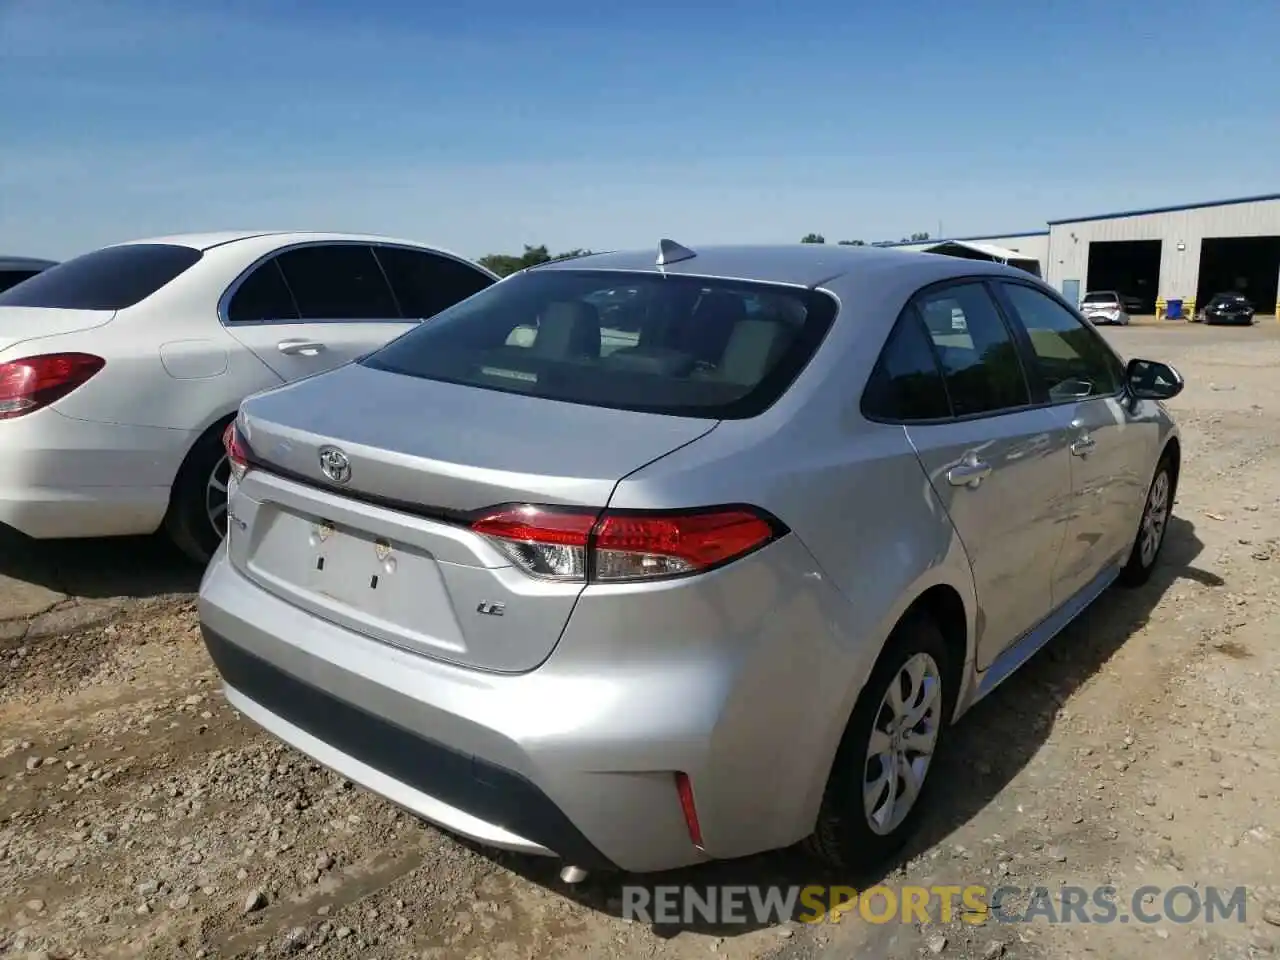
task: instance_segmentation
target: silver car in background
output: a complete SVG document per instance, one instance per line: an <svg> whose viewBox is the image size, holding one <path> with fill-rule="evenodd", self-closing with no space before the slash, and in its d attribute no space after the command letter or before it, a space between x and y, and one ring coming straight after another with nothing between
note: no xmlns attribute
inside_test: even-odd
<svg viewBox="0 0 1280 960"><path fill-rule="evenodd" d="M1056 292L1024 272L997 264L884 249L809 245L691 250L664 240L657 251L599 254L529 269L480 292L360 361L247 399L225 440L233 466L229 535L205 573L198 604L205 641L234 706L280 739L427 820L492 846L562 858L567 881L594 869L653 871L788 846L801 840L837 865L881 860L909 835L930 769L951 725L1117 580L1136 585L1148 579L1161 547L1181 467L1179 434L1161 402L1181 390L1179 374L1157 361L1122 361Z"/></svg>
<svg viewBox="0 0 1280 960"><path fill-rule="evenodd" d="M1128 325L1130 321L1123 297L1115 291L1087 292L1081 303L1081 310L1090 321L1098 325Z"/></svg>

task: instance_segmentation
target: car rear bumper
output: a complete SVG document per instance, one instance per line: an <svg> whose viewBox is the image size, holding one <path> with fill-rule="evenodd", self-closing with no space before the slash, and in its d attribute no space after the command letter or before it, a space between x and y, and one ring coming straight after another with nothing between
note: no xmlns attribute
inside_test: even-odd
<svg viewBox="0 0 1280 960"><path fill-rule="evenodd" d="M0 422L0 522L32 538L95 537L153 533L160 525L168 506L172 479L185 451L187 435L181 431L85 421L64 416L53 409L44 409L24 417Z"/></svg>
<svg viewBox="0 0 1280 960"><path fill-rule="evenodd" d="M848 716L863 661L827 632L841 620L840 599L814 571L804 546L790 536L739 562L643 601L651 616L634 615L616 589L596 604L587 590L553 654L539 669L523 674L497 674L459 667L370 639L290 605L240 574L221 547L204 574L199 603L202 630L231 702L269 732L353 781L449 831L503 849L561 857L574 866L646 873L791 845L811 831L834 749ZM694 846L676 787L676 772L686 773L693 787L703 844ZM690 632L714 627L717 615L739 621L719 636L701 638Z"/></svg>
<svg viewBox="0 0 1280 960"><path fill-rule="evenodd" d="M1238 315L1226 315L1205 313L1205 322L1212 324L1243 325L1251 325L1254 321L1254 314Z"/></svg>
<svg viewBox="0 0 1280 960"><path fill-rule="evenodd" d="M534 854L550 855L555 850L577 866L599 869L612 866L582 835L547 796L523 776L451 748L371 714L289 674L241 648L206 627L202 629L204 642L226 685L229 701L250 719L319 762L421 816L492 846Z"/></svg>

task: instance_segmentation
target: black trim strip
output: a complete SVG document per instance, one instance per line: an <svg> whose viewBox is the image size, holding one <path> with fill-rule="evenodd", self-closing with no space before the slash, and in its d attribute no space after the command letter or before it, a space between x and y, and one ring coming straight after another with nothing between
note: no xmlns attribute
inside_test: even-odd
<svg viewBox="0 0 1280 960"><path fill-rule="evenodd" d="M203 640L220 674L229 685L269 711L320 740L403 783L482 820L501 827L553 851L569 863L586 869L611 870L618 869L593 846L551 799L522 775L427 739L354 706L300 680L239 647L202 624Z"/></svg>

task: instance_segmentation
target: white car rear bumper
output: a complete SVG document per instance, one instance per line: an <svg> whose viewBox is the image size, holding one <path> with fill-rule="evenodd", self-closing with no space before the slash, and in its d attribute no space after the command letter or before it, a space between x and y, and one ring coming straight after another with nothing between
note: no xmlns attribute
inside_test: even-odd
<svg viewBox="0 0 1280 960"><path fill-rule="evenodd" d="M0 523L36 539L148 534L158 529L167 510L171 484L190 440L185 431L94 422L66 417L50 408L11 421L0 420Z"/></svg>

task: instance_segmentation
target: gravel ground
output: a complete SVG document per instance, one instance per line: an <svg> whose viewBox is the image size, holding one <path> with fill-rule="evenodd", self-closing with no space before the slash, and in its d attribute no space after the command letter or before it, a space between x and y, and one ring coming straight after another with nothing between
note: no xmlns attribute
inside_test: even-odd
<svg viewBox="0 0 1280 960"><path fill-rule="evenodd" d="M551 864L477 850L419 823L261 734L226 704L199 640L190 592L197 576L157 542L36 545L6 541L0 554L0 957L245 957L309 952L322 957L725 957L779 960L849 957L1006 957L1245 958L1280 952L1280 757L1276 750L1280 719L1270 705L1280 672L1275 619L1280 571L1280 438L1274 376L1280 361L1280 324L1246 330L1136 327L1107 332L1124 354L1168 358L1188 377L1188 390L1172 404L1186 434L1183 479L1161 573L1141 591L1112 592L964 721L935 774L932 810L905 861L877 877L823 877L788 853L687 872L661 882L971 884L1117 886L1121 903L1141 884L1249 887L1245 923L873 925L856 918L820 927L792 924L755 929L655 928L621 919L617 887L596 879L571 890L560 885Z"/></svg>

